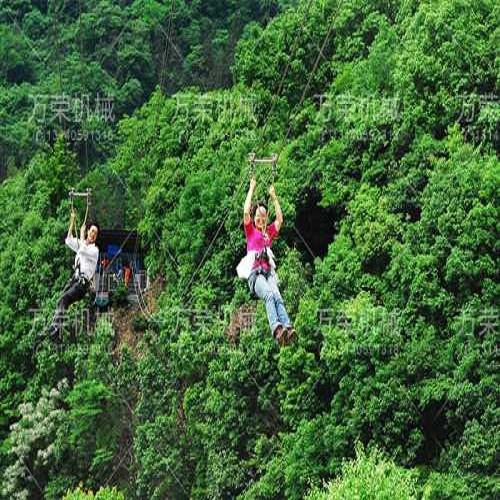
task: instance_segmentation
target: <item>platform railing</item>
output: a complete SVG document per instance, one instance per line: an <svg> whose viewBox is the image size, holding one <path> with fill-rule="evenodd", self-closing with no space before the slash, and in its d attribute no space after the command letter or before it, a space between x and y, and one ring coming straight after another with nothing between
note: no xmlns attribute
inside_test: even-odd
<svg viewBox="0 0 500 500"><path fill-rule="evenodd" d="M102 271L95 274L94 281L96 292L111 292L113 291L124 282L124 278L123 273L119 274L118 275L110 271ZM136 273L132 272L128 286L128 294L137 294L138 289L143 292L147 289L148 283L147 275L146 271L140 271Z"/></svg>

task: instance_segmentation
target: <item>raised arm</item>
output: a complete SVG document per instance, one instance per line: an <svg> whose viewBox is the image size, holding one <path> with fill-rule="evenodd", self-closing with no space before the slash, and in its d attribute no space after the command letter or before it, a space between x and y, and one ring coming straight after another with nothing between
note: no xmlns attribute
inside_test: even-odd
<svg viewBox="0 0 500 500"><path fill-rule="evenodd" d="M76 217L76 213L72 210L70 217L70 224L69 222L68 232L65 241L66 245L70 248L75 252L77 252L79 244L77 239L73 234L75 223Z"/></svg>
<svg viewBox="0 0 500 500"><path fill-rule="evenodd" d="M80 229L80 239L81 241L85 241L86 224L84 221Z"/></svg>
<svg viewBox="0 0 500 500"><path fill-rule="evenodd" d="M277 196L275 192L274 185L271 185L269 189L269 193L273 202L276 216L275 226L278 233L283 223L283 217L280 205Z"/></svg>
<svg viewBox="0 0 500 500"><path fill-rule="evenodd" d="M251 178L249 188L244 205L244 224L247 225L250 223L251 219L251 213L250 215L251 209L252 199L256 184L256 181L254 177Z"/></svg>
<svg viewBox="0 0 500 500"><path fill-rule="evenodd" d="M73 211L71 211L70 217L70 221L68 229L67 238L68 238L72 237L75 224L76 217L76 213Z"/></svg>

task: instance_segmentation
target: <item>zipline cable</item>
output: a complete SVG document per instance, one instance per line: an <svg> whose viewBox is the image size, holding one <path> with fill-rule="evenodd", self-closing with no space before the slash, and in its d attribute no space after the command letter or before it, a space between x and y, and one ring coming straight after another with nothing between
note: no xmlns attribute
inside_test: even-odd
<svg viewBox="0 0 500 500"><path fill-rule="evenodd" d="M344 1L340 0L336 9L333 14L326 34L313 66L313 68L310 74L301 96L300 100L298 104L295 108L300 108L304 102L305 98L313 77L317 69L324 50L332 32L334 24L343 2ZM289 136L292 129L292 119L294 118L293 116L288 118L290 123L281 148L278 153L278 161L280 155L284 148Z"/></svg>
<svg viewBox="0 0 500 500"><path fill-rule="evenodd" d="M312 78L317 69L321 55L330 35L333 24L333 20L324 39L311 73L305 88L302 94L299 105L302 104L309 86ZM261 135L262 137L269 120L272 111L279 94L275 94L270 110L266 118L265 124L261 131ZM280 82L279 90L281 91L283 87L284 77L288 71L290 60L289 60L282 75ZM210 248L218 234L227 217L227 213L226 216L219 226L215 235L210 244ZM207 250L200 264L188 284L188 288L190 286L196 273L203 263L208 252ZM294 45L295 46L299 36L302 32L305 26L301 24L301 31L295 36ZM308 13L312 2L312 0L310 0L308 4L306 13ZM192 301L192 292L188 295L190 300L189 305ZM208 274L202 281L202 283L207 279L211 272L210 270ZM276 165L279 158L279 153L276 158ZM288 137L290 129L290 128L286 135ZM273 182L274 180L274 171L273 173ZM237 191L239 191L241 184L240 185ZM180 297L185 299L185 294L184 297ZM230 206L229 211L232 207ZM234 198L234 194L232 198Z"/></svg>
<svg viewBox="0 0 500 500"><path fill-rule="evenodd" d="M209 252L217 238L232 208L232 204L242 185L245 180L244 178L231 198L226 214L218 226L216 232L203 256L201 261L192 275L186 287L188 292L189 304L192 302L193 296L192 292L190 288L198 271L202 267ZM314 65L299 102L299 106L302 105L311 81L318 67L322 53L330 36L333 26L333 18L316 59ZM266 118L264 126L261 130L261 136L263 137L266 128L269 122L269 120L279 94L275 94L270 110ZM280 93L283 88L284 81L290 65L290 60L289 60L281 77L278 89ZM301 23L301 29L295 38L293 46L296 47L299 35L303 32L304 27ZM210 270L208 274L202 281L202 283L206 281L212 271ZM310 0L307 6L306 15L311 5L312 0ZM278 153L276 162L284 147L284 144ZM290 126L285 137L287 139L291 130ZM186 293L180 299L186 298ZM273 173L273 182L274 180L274 171Z"/></svg>
<svg viewBox="0 0 500 500"><path fill-rule="evenodd" d="M333 29L334 22L341 7L342 0L338 5L332 16L327 32L324 38L315 61L307 82L302 93L299 103L295 108L296 108L302 105L311 82L313 77L317 70L323 51L327 44ZM278 152L276 162L278 161L281 154L285 146L285 143L288 138L292 128L290 125L285 136L282 146ZM212 271L210 270L208 274L203 281L206 281ZM269 112L264 129L267 124L269 119L270 114ZM191 299L190 303L192 302L192 293L189 298ZM285 69L287 71L288 64ZM303 240L303 238L300 234L301 239Z"/></svg>
<svg viewBox="0 0 500 500"><path fill-rule="evenodd" d="M209 252L221 231L224 224L232 208L232 203L231 203L238 194L245 180L243 177L242 181L232 196L226 213L217 228L214 236L210 242L208 247L203 256L201 261L192 275L186 287L187 290L190 291L190 287L197 273L204 263ZM261 129L261 136L263 137L264 132L269 120L269 118L274 108L277 99L283 88L283 85L290 66L290 57L281 76L278 91L274 96L272 104L265 121L263 129ZM295 36L292 48L294 51L298 45L299 35L304 31L304 24L300 24L301 29ZM169 47L171 22L174 6L174 0L173 0L171 6L171 10L169 18L169 32L167 38L167 47ZM305 18L309 10L313 0L309 0L304 15ZM157 117L158 121L159 110L158 108Z"/></svg>

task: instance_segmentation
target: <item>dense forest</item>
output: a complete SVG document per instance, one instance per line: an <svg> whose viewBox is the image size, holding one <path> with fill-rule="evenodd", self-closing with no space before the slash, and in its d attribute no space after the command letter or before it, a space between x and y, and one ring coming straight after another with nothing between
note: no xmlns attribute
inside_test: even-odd
<svg viewBox="0 0 500 500"><path fill-rule="evenodd" d="M500 5L493 0L274 0L212 1L156 0L0 1L0 485L1 499L119 500L124 499L491 499L500 497L499 318L499 161ZM60 344L41 336L70 274L73 255L64 244L71 207L68 191L92 188L91 216L104 228L138 232L149 284L137 303L129 303L118 287L106 311L99 310L92 295L69 310L83 320L69 323ZM236 266L245 253L243 206L250 179L248 156L253 151L260 157L279 156L275 171L267 165L256 168L257 197L267 200L269 184L274 183L285 221L274 247L282 294L297 331L297 341L281 349L269 333L264 305L250 297L247 284L236 276ZM81 223L85 206L81 199L75 201Z"/></svg>

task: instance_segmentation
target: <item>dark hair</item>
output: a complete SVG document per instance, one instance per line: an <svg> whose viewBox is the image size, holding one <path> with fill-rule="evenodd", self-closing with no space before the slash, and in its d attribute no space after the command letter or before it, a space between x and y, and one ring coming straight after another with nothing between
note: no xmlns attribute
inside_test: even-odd
<svg viewBox="0 0 500 500"><path fill-rule="evenodd" d="M91 221L86 223L86 232L88 232L92 226L95 226L97 228L98 232L99 235L100 233L100 227L98 223L94 221Z"/></svg>
<svg viewBox="0 0 500 500"><path fill-rule="evenodd" d="M91 221L86 223L85 238L87 238L88 234L88 232L92 226L95 226L97 228L98 232L95 244L99 249L100 247L99 239L100 233L100 227L98 223L94 221Z"/></svg>
<svg viewBox="0 0 500 500"><path fill-rule="evenodd" d="M251 213L252 217L252 219L255 215L257 208L261 207L265 208L267 214L268 209L267 204L263 201L257 201L252 207Z"/></svg>

